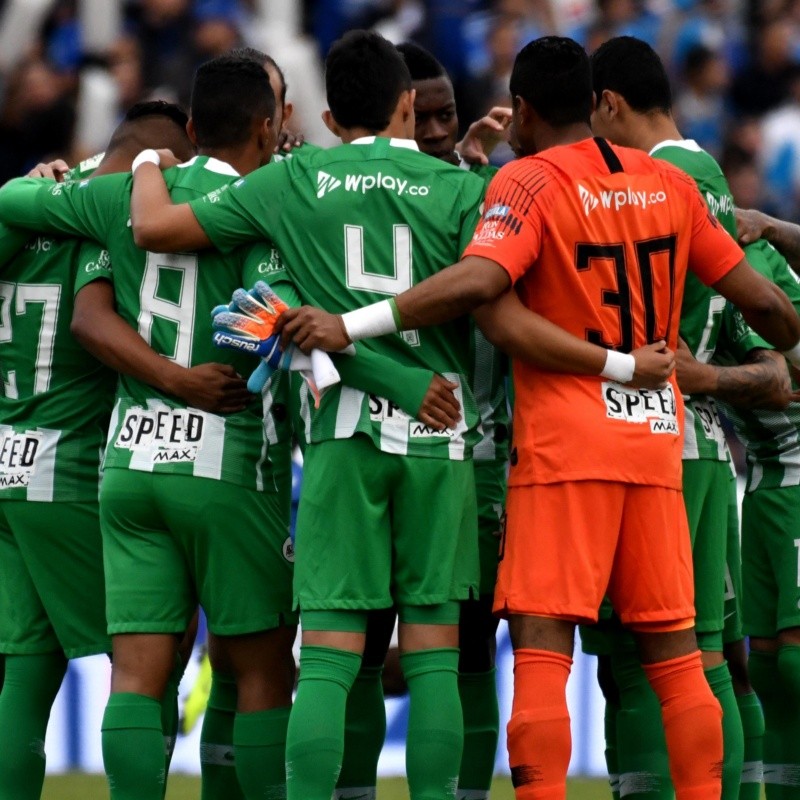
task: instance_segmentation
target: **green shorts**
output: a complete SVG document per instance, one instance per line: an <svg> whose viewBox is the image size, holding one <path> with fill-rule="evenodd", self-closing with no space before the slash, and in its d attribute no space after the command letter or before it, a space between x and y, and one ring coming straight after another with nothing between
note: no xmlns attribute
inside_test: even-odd
<svg viewBox="0 0 800 800"><path fill-rule="evenodd" d="M743 639L741 602L742 594L742 570L738 499L736 487L736 478L731 474L729 495L728 528L726 558L726 568L723 643L728 644Z"/></svg>
<svg viewBox="0 0 800 800"><path fill-rule="evenodd" d="M780 630L800 626L800 485L773 489L761 489L745 495L742 507L743 615L744 619L744 632L750 636L774 638Z"/></svg>
<svg viewBox="0 0 800 800"><path fill-rule="evenodd" d="M602 603L598 615L598 622L593 625L579 625L579 631L581 642L581 648L584 653L597 656L606 656L621 652L636 652L636 642L632 633L624 627L613 609L610 601L606 596Z"/></svg>
<svg viewBox="0 0 800 800"><path fill-rule="evenodd" d="M34 502L9 500L0 502L0 654L33 655L62 650L69 659L111 651L111 645L106 633L106 624L102 545L97 503Z"/></svg>
<svg viewBox="0 0 800 800"><path fill-rule="evenodd" d="M683 491L692 542L696 617L695 625L701 651L721 651L724 622L726 559L731 472L730 463L708 460L683 460Z"/></svg>
<svg viewBox="0 0 800 800"><path fill-rule="evenodd" d="M281 504L276 493L264 493L211 479L120 469L107 469L101 486L100 507L106 577L108 633L183 633L199 603L204 609L211 633L224 636L241 635L296 623L298 616L291 611L292 564L288 530L289 508Z"/></svg>
<svg viewBox="0 0 800 800"><path fill-rule="evenodd" d="M475 485L478 513L478 545L480 570L479 591L481 595L493 595L495 586L498 566L500 536L505 504L507 481L507 461L491 461L473 460L475 479Z"/></svg>
<svg viewBox="0 0 800 800"><path fill-rule="evenodd" d="M473 462L396 455L379 451L367 437L357 435L349 439L326 441L306 447L303 490L296 525L295 603L304 611L321 610L379 609L392 605L405 606L435 605L477 596L478 580L477 516Z"/></svg>

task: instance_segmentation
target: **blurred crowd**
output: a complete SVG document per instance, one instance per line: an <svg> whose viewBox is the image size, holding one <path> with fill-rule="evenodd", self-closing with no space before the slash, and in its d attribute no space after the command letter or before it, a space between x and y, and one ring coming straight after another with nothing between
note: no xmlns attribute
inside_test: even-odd
<svg viewBox="0 0 800 800"><path fill-rule="evenodd" d="M284 67L296 113L293 119L310 140L331 144L318 116L324 106L321 60L331 43L350 27L374 27L394 42L412 39L434 51L454 78L462 126L479 117L493 105L509 103L508 79L516 52L526 41L552 32L574 37L590 51L611 36L629 34L646 40L657 48L673 76L675 112L682 131L721 160L738 205L761 208L787 218L800 219L800 0L304 0L0 0L0 182L18 174L45 156L55 154L81 157L100 150L124 109L139 100L159 96L185 103L193 71L199 63L243 43L266 50Z"/></svg>

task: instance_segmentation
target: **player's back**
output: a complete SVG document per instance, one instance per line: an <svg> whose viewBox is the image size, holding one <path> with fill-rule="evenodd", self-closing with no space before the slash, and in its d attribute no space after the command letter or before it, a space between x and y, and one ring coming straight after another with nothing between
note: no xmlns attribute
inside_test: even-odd
<svg viewBox="0 0 800 800"><path fill-rule="evenodd" d="M531 263L517 275L517 289L524 304L574 334L599 345L627 353L646 344L663 339L674 349L677 343L680 309L699 197L690 177L636 150L612 147L604 140L590 139L571 145L553 148L504 168L497 178L475 243L486 248L478 254L491 258L492 240L512 239L529 223L522 218L538 214L538 240L527 237ZM515 433L518 467L512 473L511 482L524 483L584 479L602 479L680 487L682 408L674 377L663 391L641 393L602 379L545 372L521 363L515 365L516 407ZM501 202L521 188L527 200L512 209Z"/></svg>
<svg viewBox="0 0 800 800"><path fill-rule="evenodd" d="M212 362L228 363L244 376L253 369L252 357L214 347L212 339L211 309L242 284L243 259L236 253L224 256L214 250L192 253L165 254L142 251L135 246L129 224L129 199L125 200L108 241L118 313L160 354L186 368ZM254 398L246 410L225 417L187 408L184 403L128 375L121 378L105 466L176 472L226 480L253 488L264 488L267 446L275 437L269 413L272 394ZM178 203L201 197L222 188L239 176L226 162L201 156L167 171L165 177L172 199Z"/></svg>

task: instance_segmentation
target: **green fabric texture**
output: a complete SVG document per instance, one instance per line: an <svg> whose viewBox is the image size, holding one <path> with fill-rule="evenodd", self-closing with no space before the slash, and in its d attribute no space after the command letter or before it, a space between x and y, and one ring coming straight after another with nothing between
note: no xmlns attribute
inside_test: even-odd
<svg viewBox="0 0 800 800"><path fill-rule="evenodd" d="M41 794L45 770L44 741L51 708L60 687L66 668L66 660L60 651L37 655L5 655L5 678L0 696L0 800L38 800Z"/></svg>
<svg viewBox="0 0 800 800"><path fill-rule="evenodd" d="M286 796L286 770L285 765L286 737L291 707L282 707L261 711L236 714L233 733L236 774L246 800L283 800Z"/></svg>
<svg viewBox="0 0 800 800"><path fill-rule="evenodd" d="M744 757L744 738L740 713L727 664L723 664L705 670L705 675L714 695L720 703L723 713L722 723L723 734L722 800L738 800Z"/></svg>
<svg viewBox="0 0 800 800"><path fill-rule="evenodd" d="M619 765L617 739L617 725L619 710L619 706L606 700L604 716L605 757L609 779L609 784L613 800L620 800L619 777Z"/></svg>
<svg viewBox="0 0 800 800"><path fill-rule="evenodd" d="M201 800L244 800L244 795L239 785L235 767L235 758L233 742L234 719L236 714L237 696L236 684L233 677L214 672L207 708L204 716L200 744L201 778Z"/></svg>
<svg viewBox="0 0 800 800"><path fill-rule="evenodd" d="M784 761L784 737L791 734L792 723L791 714L786 711L785 700L778 675L778 658L776 654L750 650L748 661L748 668L751 682L761 703L764 715L765 731L763 743L764 781L767 800L785 800L784 787L778 782Z"/></svg>
<svg viewBox="0 0 800 800"><path fill-rule="evenodd" d="M344 745L345 712L348 693L358 674L361 658L358 654L333 648L304 645L301 649L299 685L288 728L286 750L287 800L330 800L341 768Z"/></svg>
<svg viewBox="0 0 800 800"><path fill-rule="evenodd" d="M133 693L118 693L110 695L102 723L102 746L105 769L109 783L111 800L162 800L164 794L165 776L164 746L160 704L156 699Z"/></svg>
<svg viewBox="0 0 800 800"><path fill-rule="evenodd" d="M386 719L382 681L383 667L362 666L347 697L343 762L337 785L337 793L346 796L375 791L377 782L377 764L386 734Z"/></svg>
<svg viewBox="0 0 800 800"><path fill-rule="evenodd" d="M464 736L462 709L458 691L458 651L455 647L408 652L401 655L401 665L409 687L410 707L406 751L406 767L411 800L442 800L453 797L457 786Z"/></svg>
<svg viewBox="0 0 800 800"><path fill-rule="evenodd" d="M617 740L619 769L620 793L627 797L667 800L674 796L670 775L666 743L659 700L649 683L636 654L620 652L612 655L612 665L614 677L620 692L620 710L617 716Z"/></svg>
<svg viewBox="0 0 800 800"><path fill-rule="evenodd" d="M783 759L779 777L783 790L783 799L788 800L800 800L800 645L783 645L778 649L777 666L782 693L781 720L781 736L783 743Z"/></svg>
<svg viewBox="0 0 800 800"><path fill-rule="evenodd" d="M739 800L759 800L763 775L763 742L765 730L764 717L760 703L756 694L753 692L737 696L737 702L741 718L744 741L744 758L741 783L739 793Z"/></svg>
<svg viewBox="0 0 800 800"><path fill-rule="evenodd" d="M162 728L164 736L165 754L165 775L169 773L169 769L177 737L180 714L178 703L178 696L179 686L184 673L185 667L179 656L176 656L175 665L167 683L161 704Z"/></svg>
<svg viewBox="0 0 800 800"><path fill-rule="evenodd" d="M481 673L459 673L458 686L462 710L464 729L464 740L458 784L459 792L468 791L473 798L475 792L489 790L491 786L499 734L499 710L495 675L496 669Z"/></svg>

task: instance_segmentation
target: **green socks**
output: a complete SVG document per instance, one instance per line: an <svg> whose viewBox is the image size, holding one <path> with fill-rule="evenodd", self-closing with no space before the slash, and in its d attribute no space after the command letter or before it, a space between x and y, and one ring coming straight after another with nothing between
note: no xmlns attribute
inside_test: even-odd
<svg viewBox="0 0 800 800"><path fill-rule="evenodd" d="M5 655L5 678L0 698L0 800L39 800L44 780L45 766L44 741L51 708L63 679L67 663L61 651L40 655Z"/></svg>
<svg viewBox="0 0 800 800"><path fill-rule="evenodd" d="M741 719L727 663L704 670L706 678L713 693L721 705L722 711L723 743L722 800L738 800L744 754L744 739Z"/></svg>
<svg viewBox="0 0 800 800"><path fill-rule="evenodd" d="M164 741L161 706L156 699L133 693L117 693L111 695L107 704L102 724L102 744L104 764L109 783L112 800L163 800L165 777Z"/></svg>
<svg viewBox="0 0 800 800"><path fill-rule="evenodd" d="M620 784L617 738L617 719L620 707L606 699L604 718L605 758L613 800L620 800Z"/></svg>
<svg viewBox="0 0 800 800"><path fill-rule="evenodd" d="M301 648L300 675L297 693L289 722L286 747L287 800L331 800L341 767L344 744L345 712L348 693L358 674L361 658L358 654L333 648L306 645Z"/></svg>
<svg viewBox="0 0 800 800"><path fill-rule="evenodd" d="M168 773L177 737L179 721L178 695L179 687L184 671L184 666L179 656L176 656L175 665L166 686L161 705L162 713L162 728L164 736L165 756L165 774Z"/></svg>
<svg viewBox="0 0 800 800"><path fill-rule="evenodd" d="M458 650L454 648L441 648L401 654L401 665L409 686L410 708L406 754L406 766L411 800L442 800L453 797L457 784L463 746L463 718L458 689Z"/></svg>
<svg viewBox="0 0 800 800"><path fill-rule="evenodd" d="M236 775L233 744L234 719L236 714L237 696L236 682L232 677L213 672L211 689L202 727L200 745L201 777L201 800L245 800Z"/></svg>
<svg viewBox="0 0 800 800"><path fill-rule="evenodd" d="M744 739L744 759L739 796L739 800L759 800L760 796L763 773L763 741L765 726L761 705L756 694L752 693L736 696L741 719Z"/></svg>
<svg viewBox="0 0 800 800"><path fill-rule="evenodd" d="M494 668L484 673L459 673L458 684L464 727L464 739L457 796L458 800L484 800L488 797L493 775L499 732L499 711Z"/></svg>
<svg viewBox="0 0 800 800"><path fill-rule="evenodd" d="M778 781L781 776L783 761L783 738L785 730L785 703L778 673L778 659L776 654L750 650L748 661L748 669L751 681L763 709L765 728L763 744L763 779L768 800L783 800L783 787Z"/></svg>
<svg viewBox="0 0 800 800"><path fill-rule="evenodd" d="M800 800L800 645L784 645L779 648L777 656L777 668L782 692L781 719L780 729L783 742L783 757L778 781L783 789L782 797L786 800Z"/></svg>
<svg viewBox="0 0 800 800"><path fill-rule="evenodd" d="M617 714L617 740L620 794L626 798L632 797L647 798L651 800L671 800L674 796L670 775L668 757L660 703L647 678L636 653L620 653L612 655L613 676L620 692L620 708Z"/></svg>
<svg viewBox="0 0 800 800"><path fill-rule="evenodd" d="M382 681L383 667L362 666L348 695L346 709L344 748L344 757L333 800L356 796L365 800L376 800L377 766L386 733L386 719Z"/></svg>
<svg viewBox="0 0 800 800"><path fill-rule="evenodd" d="M290 706L262 711L236 714L233 733L234 739L236 774L244 796L248 800L283 800L286 796L286 778L285 761L287 729L290 715Z"/></svg>

